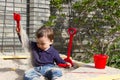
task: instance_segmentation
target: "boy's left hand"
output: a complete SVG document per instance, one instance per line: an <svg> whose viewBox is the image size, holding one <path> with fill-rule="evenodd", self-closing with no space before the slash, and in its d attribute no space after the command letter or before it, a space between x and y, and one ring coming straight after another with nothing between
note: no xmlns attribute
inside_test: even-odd
<svg viewBox="0 0 120 80"><path fill-rule="evenodd" d="M66 63L70 69L72 67L71 63L67 62Z"/></svg>
<svg viewBox="0 0 120 80"><path fill-rule="evenodd" d="M71 63L67 62L64 64L62 63L58 64L58 66L64 68L68 68L72 67Z"/></svg>

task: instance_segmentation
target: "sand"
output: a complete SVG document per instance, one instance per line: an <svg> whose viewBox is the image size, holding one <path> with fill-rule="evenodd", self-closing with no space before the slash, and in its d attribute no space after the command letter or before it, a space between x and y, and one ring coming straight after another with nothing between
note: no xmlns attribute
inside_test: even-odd
<svg viewBox="0 0 120 80"><path fill-rule="evenodd" d="M30 68L30 65L28 59L7 59L9 60L0 59L0 80L23 80L23 78L24 72Z"/></svg>

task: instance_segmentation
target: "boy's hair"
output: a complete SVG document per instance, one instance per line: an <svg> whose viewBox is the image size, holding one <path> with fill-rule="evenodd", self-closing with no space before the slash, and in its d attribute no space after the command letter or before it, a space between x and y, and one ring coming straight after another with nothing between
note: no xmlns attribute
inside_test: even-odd
<svg viewBox="0 0 120 80"><path fill-rule="evenodd" d="M50 38L50 41L53 41L54 37L53 29L51 27L47 27L43 26L39 28L36 32L36 37L39 38L43 37L44 36L48 37L49 40Z"/></svg>

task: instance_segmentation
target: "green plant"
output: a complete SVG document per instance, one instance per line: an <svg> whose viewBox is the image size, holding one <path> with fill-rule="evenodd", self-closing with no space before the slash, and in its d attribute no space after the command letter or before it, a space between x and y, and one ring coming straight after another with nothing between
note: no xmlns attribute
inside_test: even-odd
<svg viewBox="0 0 120 80"><path fill-rule="evenodd" d="M109 52L111 46L116 42L120 40L119 37L118 39L119 34L117 34L120 30L120 25L119 21L120 17L120 1L118 0L81 0L79 1L78 1L73 4L74 16L72 20L72 25L80 29L81 41L82 45L81 45L83 50L87 52L94 53L100 53L105 54ZM85 41L88 43L83 43Z"/></svg>
<svg viewBox="0 0 120 80"><path fill-rule="evenodd" d="M70 21L70 24L68 25L75 27L79 30L76 37L77 43L78 41L80 45L77 46L77 48L81 49L84 53L85 56L77 59L78 60L86 62L90 62L93 54L96 53L100 54L100 53L109 55L109 59L108 64L109 66L119 67L120 59L119 61L120 56L119 55L120 49L119 45L120 37L119 30L120 32L120 0L78 0L78 1L71 3L72 9L70 15L71 16L72 16L69 21ZM62 21L68 17L64 14L62 14L62 9L63 9L62 5L65 4L69 4L69 1L69 0L51 0L51 4L52 6L51 11L51 15L50 20L49 20L47 25L51 25L56 26L58 27L55 28L59 28L61 25L63 29L63 25L64 26ZM74 1L75 0L71 0L70 1ZM57 26L57 25L59 24L59 26ZM78 44L76 43L75 43L73 44Z"/></svg>
<svg viewBox="0 0 120 80"><path fill-rule="evenodd" d="M110 47L110 50L108 54L109 55L108 66L115 67L115 68L119 68L120 70L120 54L119 56L120 50L120 41L117 42L113 45Z"/></svg>
<svg viewBox="0 0 120 80"><path fill-rule="evenodd" d="M50 6L51 14L48 21L44 24L47 26L57 26L58 24L59 23L60 24L64 22L61 22L65 19L66 15L63 13L61 13L63 9L63 6L62 5L67 2L69 1L67 0L50 0ZM63 18L64 18L64 19L63 20Z"/></svg>

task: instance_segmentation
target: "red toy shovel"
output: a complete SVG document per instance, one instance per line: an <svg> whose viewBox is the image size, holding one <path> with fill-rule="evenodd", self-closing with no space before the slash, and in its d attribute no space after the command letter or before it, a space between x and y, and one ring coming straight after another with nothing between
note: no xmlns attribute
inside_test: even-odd
<svg viewBox="0 0 120 80"><path fill-rule="evenodd" d="M65 61L71 63L72 67L73 65L73 63L71 59L70 58L71 53L72 45L73 38L77 31L76 28L70 28L69 27L68 32L70 36L70 38L68 46L67 58L64 59Z"/></svg>

